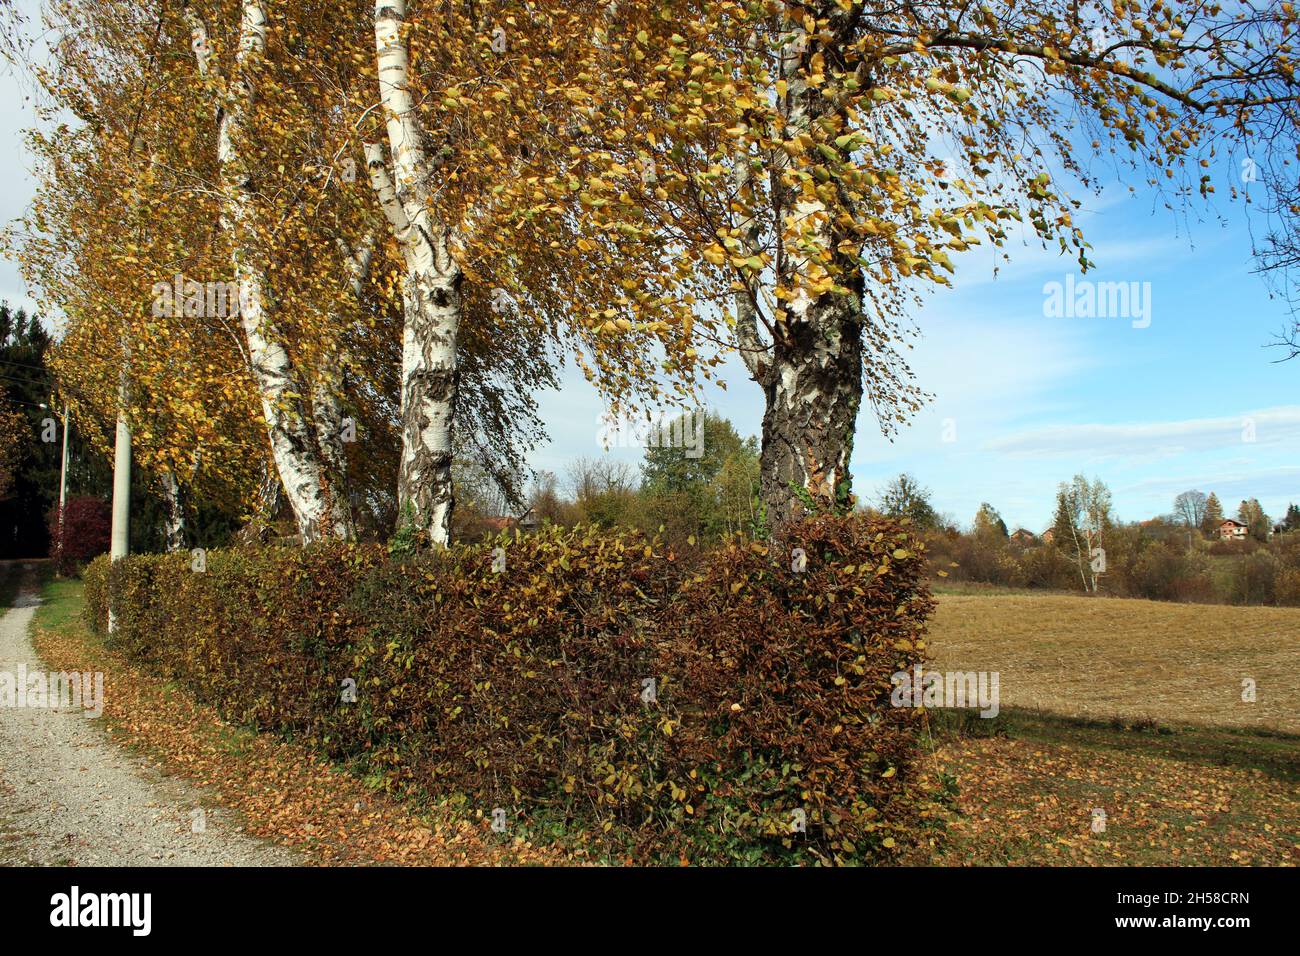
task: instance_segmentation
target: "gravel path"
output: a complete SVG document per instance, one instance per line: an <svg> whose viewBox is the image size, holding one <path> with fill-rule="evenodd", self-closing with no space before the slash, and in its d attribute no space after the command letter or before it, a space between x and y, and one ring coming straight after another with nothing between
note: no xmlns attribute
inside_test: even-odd
<svg viewBox="0 0 1300 956"><path fill-rule="evenodd" d="M237 816L179 779L165 776L139 758L116 746L83 710L6 706L0 697L0 865L121 866L260 866L293 865L301 861L291 852L245 833ZM18 675L23 664L29 672L45 671L28 638L28 626L38 601L27 580L15 603L0 620L0 674Z"/></svg>

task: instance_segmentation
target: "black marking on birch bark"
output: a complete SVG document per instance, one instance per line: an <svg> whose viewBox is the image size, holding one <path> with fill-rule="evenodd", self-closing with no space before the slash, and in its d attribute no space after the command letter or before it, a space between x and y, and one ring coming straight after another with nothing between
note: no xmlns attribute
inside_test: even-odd
<svg viewBox="0 0 1300 956"><path fill-rule="evenodd" d="M764 441L760 459L760 492L767 511L768 526L773 531L806 511L801 495L804 491L819 508L834 509L847 491L854 432L863 394L861 277L850 278L851 295L827 293L815 299L808 309L808 322L791 323L773 345L771 371L763 384L766 402L763 426Z"/></svg>

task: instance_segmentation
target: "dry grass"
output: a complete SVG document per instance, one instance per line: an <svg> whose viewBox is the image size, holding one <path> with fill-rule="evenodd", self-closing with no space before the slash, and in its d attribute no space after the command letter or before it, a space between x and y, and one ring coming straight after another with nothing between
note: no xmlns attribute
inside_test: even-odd
<svg viewBox="0 0 1300 956"><path fill-rule="evenodd" d="M931 628L930 647L936 669L1000 671L1001 706L1048 710L1065 716L1099 718L1151 718L1163 722L1274 729L1300 734L1300 609L1177 604L1136 600L1056 595L991 594L978 596L942 594ZM1255 680L1257 701L1243 703L1242 690L1246 677Z"/></svg>

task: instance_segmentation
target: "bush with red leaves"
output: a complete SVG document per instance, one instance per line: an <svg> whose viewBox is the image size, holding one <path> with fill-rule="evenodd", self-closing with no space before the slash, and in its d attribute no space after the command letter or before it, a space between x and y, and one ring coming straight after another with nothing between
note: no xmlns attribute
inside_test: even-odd
<svg viewBox="0 0 1300 956"><path fill-rule="evenodd" d="M92 496L71 497L66 501L62 537L62 548L60 544L59 509L56 505L49 513L47 520L51 540L50 554L60 574L76 574L95 557L110 550L111 508L108 502Z"/></svg>

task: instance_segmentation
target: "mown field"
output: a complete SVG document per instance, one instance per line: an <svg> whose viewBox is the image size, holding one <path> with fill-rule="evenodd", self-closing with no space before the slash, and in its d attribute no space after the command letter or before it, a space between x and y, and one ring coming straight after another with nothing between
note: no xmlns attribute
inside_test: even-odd
<svg viewBox="0 0 1300 956"><path fill-rule="evenodd" d="M946 864L1219 864L1296 865L1300 853L1300 610L1196 605L989 590L979 593L941 593L929 639L935 669L999 671L1001 715L992 721L950 712L935 713L930 774L956 791L947 844L921 851L913 861ZM1241 699L1244 678L1255 680L1256 702ZM1092 833L1093 811L1105 812L1105 831Z"/></svg>
<svg viewBox="0 0 1300 956"><path fill-rule="evenodd" d="M1014 707L1047 709L1064 716L1109 718L1115 716L1300 732L1300 609L1188 604L1062 595L989 592L983 595L942 594L931 628L931 648L936 668L1000 671L1002 703ZM1256 701L1242 701L1243 680L1254 680Z"/></svg>

